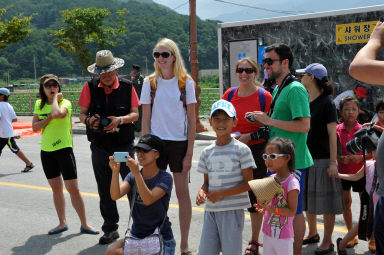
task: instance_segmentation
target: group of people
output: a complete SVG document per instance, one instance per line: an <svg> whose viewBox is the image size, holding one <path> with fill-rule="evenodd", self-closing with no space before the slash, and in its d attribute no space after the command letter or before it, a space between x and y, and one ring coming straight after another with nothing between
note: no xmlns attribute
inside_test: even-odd
<svg viewBox="0 0 384 255"><path fill-rule="evenodd" d="M375 175L375 166L379 184L384 180L383 135L376 150L370 156L378 160L368 163L364 173L363 154L349 154L346 145L362 127L357 121L359 102L353 97L342 98L339 107L342 122L338 123L337 108L331 97L334 89L323 64L314 63L296 71L300 80L291 73L294 56L289 46L278 42L266 48L262 65L268 81L264 82L265 88L256 80L260 72L255 60L247 57L239 60L235 68L239 86L227 90L221 99L213 104L209 121L217 137L216 141L204 149L200 156L197 171L204 175L202 185L196 196L196 205L205 204L204 221L198 253L202 255L223 254L259 254L259 236L262 228L264 254L301 254L302 245L321 242L314 254L327 254L333 251L332 235L336 214L343 214L349 233L344 237L337 240L337 254L347 254L345 247L352 247L357 243L356 234L359 226L352 227L351 201L351 186L354 192L362 192L365 188L365 181ZM133 221L129 235L140 239L152 234L158 226L164 238L164 254L175 254L176 243L167 213L172 189L174 184L179 205L180 251L183 255L191 254L188 238L192 215L192 205L189 194L188 177L191 168L196 126L195 106L196 102L194 82L186 70L178 47L174 41L163 37L153 48L154 72L143 80L138 96L133 81L118 76L118 69L124 65L124 60L113 56L110 50L97 51L95 63L87 68L94 77L84 84L78 103L80 107L80 121L85 124L90 145L93 168L100 198L100 211L103 218L102 234L99 244L110 244L105 254L122 254L125 239L118 240L119 215L115 200L127 195L133 205L131 213ZM63 193L63 179L81 223L80 232L95 235L101 232L88 224L84 204L78 188L76 163L72 148L71 102L63 97L58 77L49 73L40 78L40 98L35 105L32 127L33 131L42 131L41 158L43 169L53 193L53 200L60 223L47 234L56 234L68 230L65 214L65 201ZM384 24L379 21L368 43L356 56L350 67L350 74L356 79L369 83L384 84L381 74L384 69L384 62L375 60L377 54L384 46ZM384 188L379 185L376 194L375 232L369 243L370 249L384 255L384 200ZM268 203L261 201L252 193L249 181L273 175L281 184L282 190ZM250 212L252 236L246 249L242 252L242 236L245 207ZM373 127L380 133L384 128L384 103L380 102L377 107L378 121ZM324 234L321 240L317 230L316 215L324 215ZM135 124L141 115L141 137L134 145ZM2 103L8 100L9 92L0 89L0 108L12 109ZM125 162L115 161L114 152L128 152ZM306 237L304 212L306 212L309 231ZM33 164L27 159L26 166L32 168ZM8 139L7 145L15 143ZM11 114L11 121L17 117ZM168 166L172 175L166 172Z"/></svg>

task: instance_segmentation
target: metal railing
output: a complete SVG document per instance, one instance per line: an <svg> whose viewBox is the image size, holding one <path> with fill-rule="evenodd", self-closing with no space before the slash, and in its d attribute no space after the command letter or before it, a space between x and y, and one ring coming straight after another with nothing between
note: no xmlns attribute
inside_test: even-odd
<svg viewBox="0 0 384 255"><path fill-rule="evenodd" d="M39 99L39 93L36 91L18 92L17 90L16 92L12 92L9 98L9 103L13 106L15 111L17 115L33 115L35 102ZM202 88L200 96L201 102L200 111L200 115L205 118L209 116L212 104L220 98L220 92L219 88ZM77 104L80 94L80 90L76 91L63 91L63 97L71 101L72 105L72 115L78 116L80 109Z"/></svg>

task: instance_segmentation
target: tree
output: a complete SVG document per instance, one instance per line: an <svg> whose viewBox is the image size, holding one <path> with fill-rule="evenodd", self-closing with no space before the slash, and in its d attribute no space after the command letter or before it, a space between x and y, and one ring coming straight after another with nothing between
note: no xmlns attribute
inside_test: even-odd
<svg viewBox="0 0 384 255"><path fill-rule="evenodd" d="M32 16L27 17L23 17L22 13L18 17L14 17L10 20L4 19L4 22L2 19L3 15L5 14L6 10L5 8L2 9L0 9L0 48L2 49L6 48L9 44L18 42L25 39L29 34L31 30L31 29L26 28L30 25L30 22L32 18Z"/></svg>
<svg viewBox="0 0 384 255"><path fill-rule="evenodd" d="M75 8L72 10L66 10L60 11L62 14L62 21L67 25L56 31L52 30L52 35L61 40L54 45L59 49L75 54L83 69L86 70L87 66L93 62L94 56L91 52L91 48L97 48L97 50L106 49L111 46L115 46L118 42L117 37L121 34L126 32L127 30L125 26L126 22L124 16L129 12L125 9L119 10L116 12L117 22L117 27L102 25L105 18L111 15L111 12L107 9L98 9L94 7L86 8L87 9Z"/></svg>

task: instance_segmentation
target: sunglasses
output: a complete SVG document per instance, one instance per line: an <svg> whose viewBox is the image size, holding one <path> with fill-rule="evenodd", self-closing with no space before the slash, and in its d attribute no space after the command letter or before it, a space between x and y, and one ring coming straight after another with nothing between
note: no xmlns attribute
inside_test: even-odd
<svg viewBox="0 0 384 255"><path fill-rule="evenodd" d="M154 58L159 58L161 56L164 58L168 58L171 54L172 53L166 52L161 52L163 53L158 52L154 52L153 54Z"/></svg>
<svg viewBox="0 0 384 255"><path fill-rule="evenodd" d="M45 86L43 87L48 88L56 88L60 85L57 83L47 83L43 85Z"/></svg>
<svg viewBox="0 0 384 255"><path fill-rule="evenodd" d="M151 152L149 151L153 151L157 152L157 150L155 149L149 149L149 150L141 148L136 148L133 150L137 153L141 152L146 153Z"/></svg>
<svg viewBox="0 0 384 255"><path fill-rule="evenodd" d="M238 68L235 70L237 71L235 72L240 74L244 72L244 71L248 74L250 74L256 71L252 68Z"/></svg>
<svg viewBox="0 0 384 255"><path fill-rule="evenodd" d="M262 154L262 156L263 160L267 160L268 158L272 160L275 160L280 157L287 155L288 154L280 154L273 153L269 154Z"/></svg>
<svg viewBox="0 0 384 255"><path fill-rule="evenodd" d="M272 66L275 61L282 61L279 59L265 58L264 58L262 62L263 66L264 65L266 64L270 66L271 64Z"/></svg>

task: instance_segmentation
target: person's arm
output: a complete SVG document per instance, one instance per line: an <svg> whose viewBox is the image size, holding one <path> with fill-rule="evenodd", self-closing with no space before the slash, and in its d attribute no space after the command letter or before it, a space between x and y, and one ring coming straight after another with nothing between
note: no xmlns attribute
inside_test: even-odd
<svg viewBox="0 0 384 255"><path fill-rule="evenodd" d="M112 176L110 188L110 193L112 200L117 200L128 193L130 189L130 185L127 181L123 181L123 182L120 186L119 181L120 175L119 177L120 167L120 162L115 162L113 156L109 156L109 165L112 171Z"/></svg>
<svg viewBox="0 0 384 255"><path fill-rule="evenodd" d="M142 129L142 135L150 134L151 116L151 105L149 104L143 104L142 107L142 125L141 123Z"/></svg>
<svg viewBox="0 0 384 255"><path fill-rule="evenodd" d="M337 124L336 122L332 122L327 124L327 130L329 138L329 145L330 157L330 161L329 165L328 172L329 177L336 177L338 172L337 161L337 139L336 128Z"/></svg>
<svg viewBox="0 0 384 255"><path fill-rule="evenodd" d="M52 110L51 114L53 119L58 119L65 118L68 112L68 109L62 106L61 107L58 105L58 101L57 99L58 93L54 94L52 105Z"/></svg>
<svg viewBox="0 0 384 255"><path fill-rule="evenodd" d="M253 114L256 120L268 126L272 126L277 128L291 132L295 132L308 133L310 128L310 117L300 117L290 121L286 121L274 119L270 118L266 113L259 111L254 111Z"/></svg>
<svg viewBox="0 0 384 255"><path fill-rule="evenodd" d="M376 58L380 50L384 48L384 23L379 21L373 31L368 42L357 54L351 63L349 70L349 74L355 79L366 83L380 85L384 85L384 80L383 76L384 70L384 61L376 60Z"/></svg>
<svg viewBox="0 0 384 255"><path fill-rule="evenodd" d="M140 172L138 162L129 156L128 155L127 161L127 165L131 171L135 179L138 192L139 193L142 200L145 205L148 206L152 204L161 198L166 194L165 190L159 187L155 187L151 190L149 189L144 180Z"/></svg>
<svg viewBox="0 0 384 255"><path fill-rule="evenodd" d="M294 189L290 191L289 191L287 197L288 195L287 207L283 208L279 208L276 206L272 207L264 202L256 205L258 210L262 209L259 207L261 207L266 211L273 213L276 211L279 211L280 215L285 216L291 217L296 215L298 199L299 191L300 190Z"/></svg>
<svg viewBox="0 0 384 255"><path fill-rule="evenodd" d="M88 108L80 106L80 111L79 118L82 123L91 128L96 130L100 128L99 127L100 119L99 121L100 116L97 114L96 114L92 116L88 116Z"/></svg>
<svg viewBox="0 0 384 255"><path fill-rule="evenodd" d="M188 143L187 151L184 157L183 162L183 167L182 171L185 172L190 170L192 163L193 151L195 138L196 130L196 126L195 103L192 103L187 105L187 119L188 131L187 135Z"/></svg>
<svg viewBox="0 0 384 255"><path fill-rule="evenodd" d="M44 120L39 120L38 115L36 114L33 115L32 124L32 128L33 132L36 132L44 128L49 122L52 118L51 114L48 115L47 118L43 119Z"/></svg>
<svg viewBox="0 0 384 255"><path fill-rule="evenodd" d="M204 174L204 182L199 191L198 192L196 199L196 203L198 206L204 204L206 202L208 190L209 185L209 181L208 174Z"/></svg>
<svg viewBox="0 0 384 255"><path fill-rule="evenodd" d="M364 167L362 167L357 173L353 174L342 174L338 173L337 178L338 178L349 181L357 181L364 177Z"/></svg>
<svg viewBox="0 0 384 255"><path fill-rule="evenodd" d="M243 178L245 180L241 183L233 187L228 189L215 191L211 191L207 193L207 197L210 201L214 203L223 198L230 196L236 195L247 191L251 189L250 188L248 182L249 181L253 179L253 174L252 167L248 167L250 168L243 169L242 172Z"/></svg>

